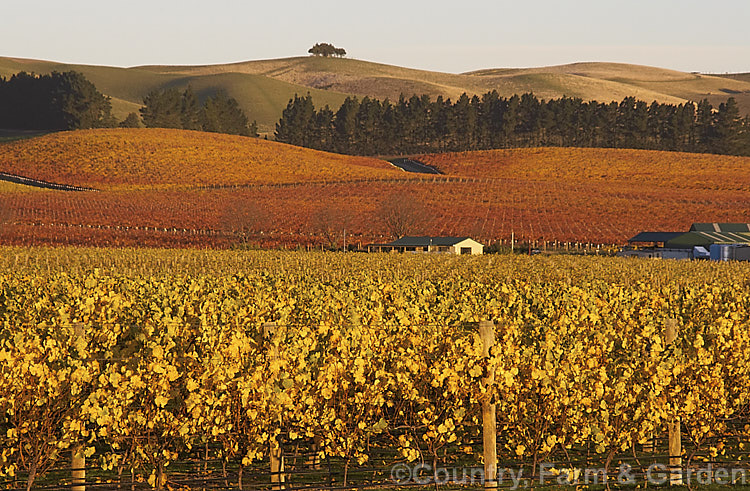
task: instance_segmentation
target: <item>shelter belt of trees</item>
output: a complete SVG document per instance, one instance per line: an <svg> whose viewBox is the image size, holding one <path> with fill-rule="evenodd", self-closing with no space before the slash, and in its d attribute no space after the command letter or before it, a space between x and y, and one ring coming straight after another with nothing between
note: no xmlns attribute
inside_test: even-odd
<svg viewBox="0 0 750 491"><path fill-rule="evenodd" d="M71 71L62 73L56 72L38 76L24 72L11 76L9 80L0 77L0 127L23 130L67 130L114 126L116 122L112 115L110 100L99 92L94 85L79 73Z"/></svg>
<svg viewBox="0 0 750 491"><path fill-rule="evenodd" d="M142 118L136 113L131 113L119 124L113 116L110 99L98 91L95 85L78 72L71 71L62 73L54 72L48 75L37 75L21 72L6 79L0 77L0 128L19 130L69 130L120 126L125 127L138 127L144 124L149 127L177 128L253 136L257 136L257 124L249 122L237 101L222 91L206 96L202 104L189 86L183 93L173 88L153 91L144 98L144 106L140 111Z"/></svg>
<svg viewBox="0 0 750 491"><path fill-rule="evenodd" d="M730 98L716 109L706 100L675 105L655 102L648 104L629 96L620 102L604 103L566 97L545 101L530 93L505 98L492 91L479 97L463 95L454 102L438 97L435 101L426 95L400 98L396 103L368 98L348 97L336 111L329 108L315 109L311 95L291 98L276 127L276 139L286 143L339 153L373 155L479 150L514 147L561 146L652 149L736 155L750 155L750 117L741 117L735 98Z"/></svg>
<svg viewBox="0 0 750 491"><path fill-rule="evenodd" d="M153 91L144 98L144 107L140 109L144 124L148 127L173 128L242 135L249 136L258 136L256 122L250 123L236 100L230 97L223 91L219 91L213 96L207 98L201 107L197 97L190 86L182 93L173 88Z"/></svg>

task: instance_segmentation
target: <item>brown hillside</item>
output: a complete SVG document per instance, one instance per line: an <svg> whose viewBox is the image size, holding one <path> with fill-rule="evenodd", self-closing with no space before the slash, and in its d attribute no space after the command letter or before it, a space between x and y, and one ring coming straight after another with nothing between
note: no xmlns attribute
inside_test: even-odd
<svg viewBox="0 0 750 491"><path fill-rule="evenodd" d="M57 133L37 138L0 145L0 171L55 183L108 189L256 185L401 177L403 173L384 161L371 158L337 155L254 138L200 132L163 129L105 129Z"/></svg>
<svg viewBox="0 0 750 491"><path fill-rule="evenodd" d="M1 185L0 204L10 209L13 216L0 241L17 244L62 244L196 246L223 247L246 240L271 246L320 245L347 235L348 244L389 240L389 231L378 211L382 202L395 202L405 210L418 209L421 218L413 233L444 235L470 235L487 244L514 236L518 241L620 243L642 230L685 230L693 222L746 222L750 212L750 158L633 150L556 148L526 149L432 155L419 158L443 170L444 176L407 174L380 160L335 155L255 139L172 130L98 130L51 135L0 146L0 170L65 184L91 185L101 192L51 191L16 185Z"/></svg>

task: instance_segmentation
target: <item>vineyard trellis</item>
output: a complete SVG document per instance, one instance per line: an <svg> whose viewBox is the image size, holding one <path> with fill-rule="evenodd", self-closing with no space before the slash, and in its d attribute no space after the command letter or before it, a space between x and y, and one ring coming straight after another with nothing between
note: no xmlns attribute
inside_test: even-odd
<svg viewBox="0 0 750 491"><path fill-rule="evenodd" d="M538 477L541 463L554 464L557 471L589 465L614 468L623 463L668 462L666 427L679 417L687 469L711 461L744 468L745 447L750 443L748 404L750 398L748 265L627 261L588 257L458 257L184 251L3 249L0 254L0 436L4 487L14 487L31 477L44 486L46 478L70 483L70 452L82 448L87 464L87 483L127 487L129 477L154 488L187 479L200 488L200 477L231 480L230 486L271 486L271 449L283 449L285 487L301 486L308 469L301 462L306 448L315 448L332 485L393 485L385 471L396 463L470 469L482 463L482 402L496 403L498 467L522 468ZM494 321L497 343L486 352L476 325L482 318ZM670 321L677 325L677 339L669 345L662 331ZM643 451L650 441L658 443L659 455ZM202 470L214 459L214 474ZM273 336L266 327L270 321L277 324ZM483 383L494 372L495 384ZM55 473L61 462L68 471Z"/></svg>
<svg viewBox="0 0 750 491"><path fill-rule="evenodd" d="M512 487L507 476L515 469L530 469L525 487L536 487L559 483L559 475L580 479L580 472L594 470L597 483L606 484L611 456L604 461L583 447L574 448L564 452L565 459L554 459L551 452L543 463L521 459L498 461L496 455L497 432L494 407L488 396L481 400L482 423L476 422L475 441L468 441L474 458L440 461L436 458L426 467L424 455L419 457L420 474L414 473L408 482L394 480L393 467L404 460L395 450L396 437L371 443L382 465L350 465L350 461L325 455L325 466L319 458L319 438L290 440L288 432L279 434L278 446L271 445L268 461L256 463L244 469L241 462L227 457L219 442L205 443L192 453L192 458L180 460L171 464L179 469L162 483L180 489L204 489L208 484L213 489L333 489L388 488L406 485L454 484L446 470L451 465L455 481L457 465L464 465L458 476L466 480L475 487ZM683 483L683 477L708 469L710 482L721 469L733 469L735 480L745 482L749 467L740 460L750 452L736 451L743 448L741 441L735 450L739 460L716 460L714 455L708 454L702 468L692 465L698 448L689 449L687 463L683 466L679 424L667 423L662 438L653 436L637 446L632 445L632 455L620 454L615 460L621 469L623 465L637 468L630 476L640 482ZM122 467L116 474L104 472L97 466L86 467L84 448L80 446L71 451L71 467L52 469L47 472L54 481L44 485L44 489L104 490L111 489L148 489L159 485L137 475L133 467L128 477L123 478ZM492 322L480 322L481 356L491 359L495 328ZM273 323L263 326L263 337L270 342L268 352L272 361L279 356L279 343L274 338L279 328ZM724 446L740 433L747 434L748 419L731 421L736 431L711 438ZM494 383L494 368L490 362L477 384L489 396L488 388ZM667 319L663 336L667 345L677 339L674 319ZM14 486L23 481L7 480L2 483L6 489L21 489ZM85 336L86 330L79 325L75 328L76 336ZM88 363L100 361L118 361L112 358L88 359ZM650 476L654 468L664 477ZM289 441L286 450L281 439ZM281 331L288 331L290 326L283 326ZM210 459L210 452L214 452L215 458Z"/></svg>
<svg viewBox="0 0 750 491"><path fill-rule="evenodd" d="M432 176L404 173L382 160L329 154L254 139L162 129L123 129L61 133L1 146L0 170L4 173L60 184L81 192L68 192L0 182L4 203L15 219L3 227L0 239L5 244L151 245L227 247L245 242L246 234L215 234L224 230L223 219L234 205L263 209L267 218L254 242L265 247L321 245L326 239L315 232L311 215L324 202L348 213L348 230L362 242L378 242L387 232L373 212L383 196L400 195L405 203L428 203L433 215L431 235L481 236L488 244L517 239L529 244L572 243L621 244L640 231L651 229L684 229L692 222L740 222L750 209L750 182L743 172L746 158L665 152L607 149L537 148L424 155L417 158L445 174Z"/></svg>

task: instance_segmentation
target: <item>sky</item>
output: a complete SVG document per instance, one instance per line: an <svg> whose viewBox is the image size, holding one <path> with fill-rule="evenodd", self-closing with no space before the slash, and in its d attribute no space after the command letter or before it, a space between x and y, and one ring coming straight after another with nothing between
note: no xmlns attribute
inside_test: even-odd
<svg viewBox="0 0 750 491"><path fill-rule="evenodd" d="M328 42L347 50L348 57L408 67L457 73L486 68L532 67L591 61L623 62L705 73L750 72L750 0L520 0L516 1L492 0L431 1L383 0L364 2L357 0L262 1L130 0L123 2L108 0L1 0L0 56L40 59L72 63L121 66L153 64L209 64L307 55L307 50L317 42Z"/></svg>

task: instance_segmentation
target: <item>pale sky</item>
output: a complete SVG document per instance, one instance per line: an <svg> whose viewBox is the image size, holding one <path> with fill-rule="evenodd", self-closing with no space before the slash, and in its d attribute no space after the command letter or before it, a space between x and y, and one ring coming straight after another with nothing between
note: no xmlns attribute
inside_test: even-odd
<svg viewBox="0 0 750 491"><path fill-rule="evenodd" d="M545 66L583 61L604 61L634 63L688 71L713 72L750 72L750 0L597 0L441 1L380 0L365 2L355 0L261 1L199 0L0 0L0 56L31 58L74 63L125 66L149 64L209 64L304 55L315 42L328 42L347 50L349 57L396 65L456 73L485 68Z"/></svg>

